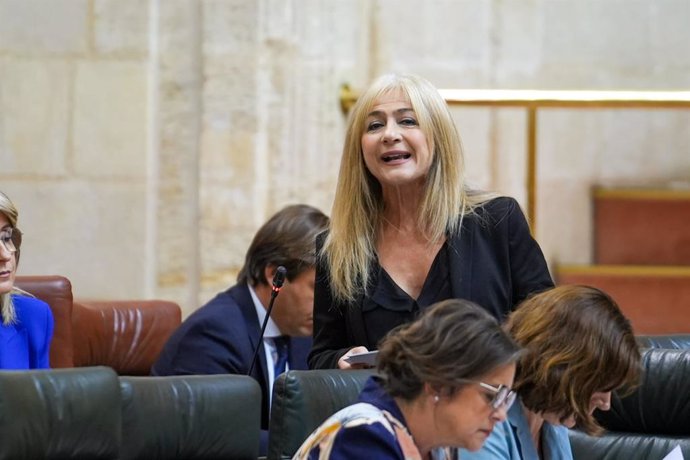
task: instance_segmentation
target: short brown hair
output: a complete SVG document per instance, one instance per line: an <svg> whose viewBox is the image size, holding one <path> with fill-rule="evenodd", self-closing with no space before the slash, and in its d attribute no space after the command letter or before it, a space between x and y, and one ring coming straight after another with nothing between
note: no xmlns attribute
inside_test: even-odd
<svg viewBox="0 0 690 460"><path fill-rule="evenodd" d="M451 394L466 384L463 380L471 380L484 376L500 366L516 362L519 352L519 347L490 314L476 304L466 300L450 299L433 304L415 321L391 331L382 341L379 348L378 369L383 378L383 386L392 396L411 400L420 394L426 382L439 391Z"/></svg>
<svg viewBox="0 0 690 460"><path fill-rule="evenodd" d="M578 426L589 434L599 434L603 431L589 412L591 398L594 393L635 386L639 378L641 357L630 322L622 313L614 300L606 293L593 287L570 285L556 287L527 299L509 316L506 327L524 351L518 363L514 387L526 408L534 412L550 412L567 417L574 414Z"/></svg>
<svg viewBox="0 0 690 460"><path fill-rule="evenodd" d="M302 204L297 204L285 207L272 216L256 233L247 251L244 264L238 275L238 283L248 283L254 286L267 283L263 272L268 265L283 266L287 269L287 279L292 281L305 270L315 266L316 258L316 236L326 230L329 222L328 217L315 207Z"/></svg>

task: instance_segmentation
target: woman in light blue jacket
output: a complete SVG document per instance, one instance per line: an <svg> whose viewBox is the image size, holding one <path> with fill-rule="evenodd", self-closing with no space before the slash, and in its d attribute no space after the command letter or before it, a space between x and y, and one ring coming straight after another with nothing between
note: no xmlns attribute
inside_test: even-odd
<svg viewBox="0 0 690 460"><path fill-rule="evenodd" d="M508 419L496 426L480 451L476 452L461 451L459 458L463 460L536 460L540 459L568 460L573 459L567 429L577 427L590 434L599 434L602 430L592 415L595 410L610 410L611 391L622 388L629 388L637 383L640 371L640 353L630 324L611 297L598 289L584 286L560 286L533 296L521 304L509 317L505 326L525 352L519 359L513 389L518 393L518 399L508 412Z"/></svg>

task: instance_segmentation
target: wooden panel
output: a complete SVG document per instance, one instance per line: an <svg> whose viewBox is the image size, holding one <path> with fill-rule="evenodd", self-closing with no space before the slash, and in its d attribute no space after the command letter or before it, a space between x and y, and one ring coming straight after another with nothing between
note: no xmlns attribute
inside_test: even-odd
<svg viewBox="0 0 690 460"><path fill-rule="evenodd" d="M614 190L595 192L594 239L594 263L603 264L672 265L690 265L690 192L650 190Z"/></svg>
<svg viewBox="0 0 690 460"><path fill-rule="evenodd" d="M690 267L623 267L600 266L596 267L562 267L557 270L557 284L582 284L597 287L607 292L615 299L626 316L630 319L636 334L661 334L690 333Z"/></svg>

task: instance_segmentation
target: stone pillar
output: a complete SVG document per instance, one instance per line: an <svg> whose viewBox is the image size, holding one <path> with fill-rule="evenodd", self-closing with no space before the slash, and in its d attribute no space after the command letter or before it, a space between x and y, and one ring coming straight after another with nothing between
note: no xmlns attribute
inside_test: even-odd
<svg viewBox="0 0 690 460"><path fill-rule="evenodd" d="M195 0L154 0L152 38L156 52L151 55L152 88L157 94L152 114L157 140L152 146L155 168L151 179L155 181L156 204L148 209L156 212L156 220L149 223L155 227L156 281L155 297L177 299L186 314L197 307L200 274L199 251L199 168L203 78L202 74L201 3Z"/></svg>

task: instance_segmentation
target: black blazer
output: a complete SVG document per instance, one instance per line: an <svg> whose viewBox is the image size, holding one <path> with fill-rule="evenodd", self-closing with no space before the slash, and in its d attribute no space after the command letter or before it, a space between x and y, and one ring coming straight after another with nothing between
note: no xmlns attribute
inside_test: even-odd
<svg viewBox="0 0 690 460"><path fill-rule="evenodd" d="M448 237L451 287L453 298L461 298L473 301L483 307L501 321L523 300L531 293L553 287L553 282L541 249L531 235L528 224L517 202L510 197L500 197L487 202L472 215L465 217L459 231ZM321 259L317 264L314 309L314 343L309 358L309 368L337 368L337 362L344 353L354 346L366 346L369 350L377 349L378 343L369 343L365 330L361 307L366 295L361 295L356 302L348 304L334 302L330 288L330 273ZM317 240L317 250L321 249L325 236L321 234Z"/></svg>
<svg viewBox="0 0 690 460"><path fill-rule="evenodd" d="M218 295L187 318L170 337L152 368L151 375L224 374L247 374L259 339L261 327L248 287L244 285L236 285ZM269 395L267 366L263 344L261 342L257 362L251 376L258 381L262 389L262 427L267 430L269 417ZM312 341L310 337L292 337L290 341L289 363L290 369L307 370L307 357Z"/></svg>

